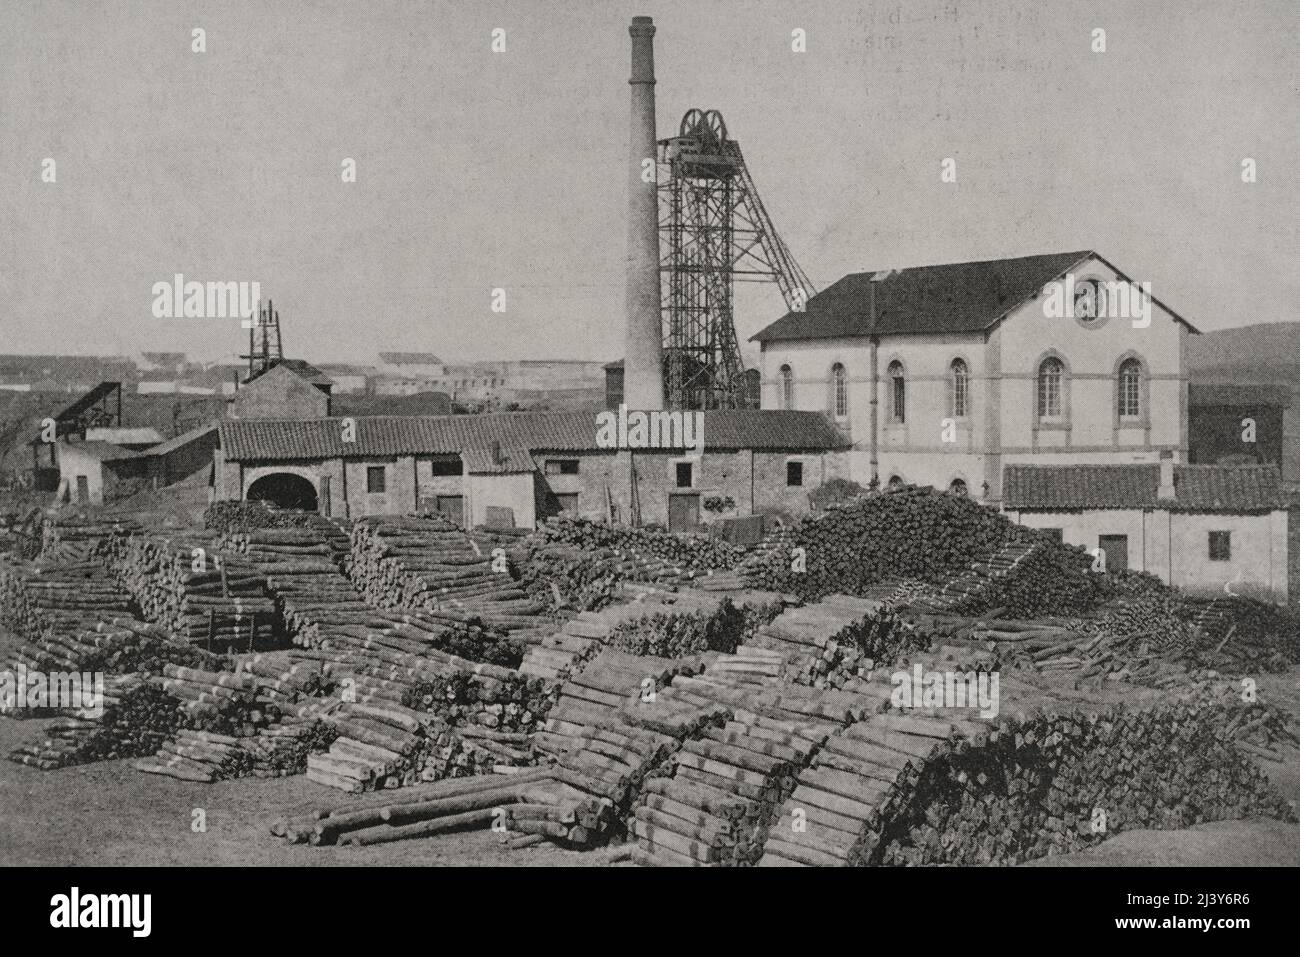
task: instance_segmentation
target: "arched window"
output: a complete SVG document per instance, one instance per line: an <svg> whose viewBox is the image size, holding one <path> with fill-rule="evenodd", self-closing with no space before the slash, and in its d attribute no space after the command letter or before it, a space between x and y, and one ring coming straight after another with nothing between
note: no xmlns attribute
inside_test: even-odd
<svg viewBox="0 0 1300 957"><path fill-rule="evenodd" d="M966 496L968 492L967 484L962 478L954 478L949 486L949 491L955 495Z"/></svg>
<svg viewBox="0 0 1300 957"><path fill-rule="evenodd" d="M789 410L794 408L794 395L793 376L791 367L787 364L780 367L781 408Z"/></svg>
<svg viewBox="0 0 1300 957"><path fill-rule="evenodd" d="M952 361L950 368L949 388L950 392L950 414L956 418L966 417L969 413L969 376L967 366L963 359L957 358Z"/></svg>
<svg viewBox="0 0 1300 957"><path fill-rule="evenodd" d="M1141 415L1141 363L1135 358L1128 358L1120 366L1118 378L1118 413L1121 418L1135 418Z"/></svg>
<svg viewBox="0 0 1300 957"><path fill-rule="evenodd" d="M903 480L900 475L895 474L890 477L887 484L889 488L894 489L901 488L904 484Z"/></svg>
<svg viewBox="0 0 1300 957"><path fill-rule="evenodd" d="M1062 413L1062 388L1064 369L1062 362L1054 357L1049 357L1040 364L1037 382L1037 410L1039 418L1059 418Z"/></svg>
<svg viewBox="0 0 1300 957"><path fill-rule="evenodd" d="M887 368L887 376L890 382L889 409L891 420L897 423L905 423L906 401L906 385L903 364L895 359Z"/></svg>
<svg viewBox="0 0 1300 957"><path fill-rule="evenodd" d="M848 416L847 377L845 367L839 363L835 363L832 368L832 390L833 412L836 418L844 418Z"/></svg>

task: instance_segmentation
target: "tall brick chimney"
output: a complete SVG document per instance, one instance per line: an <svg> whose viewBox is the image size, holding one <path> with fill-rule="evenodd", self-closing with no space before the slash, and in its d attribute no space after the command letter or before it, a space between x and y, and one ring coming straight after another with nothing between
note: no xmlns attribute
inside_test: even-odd
<svg viewBox="0 0 1300 957"><path fill-rule="evenodd" d="M660 262L657 186L653 174L648 183L643 174L649 159L651 175L657 155L653 49L655 29L651 17L634 17L629 30L632 39L628 211L626 263L624 402L632 410L655 410L664 408L661 308L659 266Z"/></svg>

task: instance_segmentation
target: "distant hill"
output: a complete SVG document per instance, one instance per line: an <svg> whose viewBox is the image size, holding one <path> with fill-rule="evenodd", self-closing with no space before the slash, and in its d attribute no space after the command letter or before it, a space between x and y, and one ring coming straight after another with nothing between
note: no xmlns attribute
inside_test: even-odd
<svg viewBox="0 0 1300 957"><path fill-rule="evenodd" d="M1238 382L1252 384L1282 384L1293 385L1300 380L1300 322L1278 322L1215 331L1187 337L1187 369L1194 382Z"/></svg>

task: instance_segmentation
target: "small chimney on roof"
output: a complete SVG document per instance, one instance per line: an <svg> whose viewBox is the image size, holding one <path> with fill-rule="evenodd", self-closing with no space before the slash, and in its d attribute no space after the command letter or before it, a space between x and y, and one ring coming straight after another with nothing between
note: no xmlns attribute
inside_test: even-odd
<svg viewBox="0 0 1300 957"><path fill-rule="evenodd" d="M1160 456L1160 483L1157 496L1160 501L1173 501L1176 497L1176 488L1175 484L1173 455L1172 451L1161 451Z"/></svg>
<svg viewBox="0 0 1300 957"><path fill-rule="evenodd" d="M499 466L503 463L501 445L499 441L494 440L491 444L490 448L491 460L494 465Z"/></svg>

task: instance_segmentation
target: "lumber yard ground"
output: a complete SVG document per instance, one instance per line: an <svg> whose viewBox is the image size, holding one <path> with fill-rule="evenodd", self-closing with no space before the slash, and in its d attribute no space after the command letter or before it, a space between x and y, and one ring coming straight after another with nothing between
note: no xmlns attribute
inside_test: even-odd
<svg viewBox="0 0 1300 957"><path fill-rule="evenodd" d="M270 839L267 831L271 818L321 795L321 788L302 775L270 780L247 778L202 785L138 773L126 759L45 772L4 762L0 772L0 865L105 865L252 866L266 865L587 866L586 855L547 844L509 851L491 831L475 831L370 847L316 848ZM1222 821L1177 831L1142 830L1123 832L1090 851L1035 861L1034 866L1293 866L1300 862L1300 826L1269 820ZM1288 800L1300 801L1300 749L1282 746L1283 764L1266 762L1265 772ZM0 721L0 754L39 735L43 721ZM1300 696L1300 676L1293 672L1263 678L1260 695L1276 694L1291 701ZM207 833L192 833L190 823L194 808L205 809ZM17 646L13 635L0 634L0 660ZM381 804L386 796L372 793L369 799Z"/></svg>

